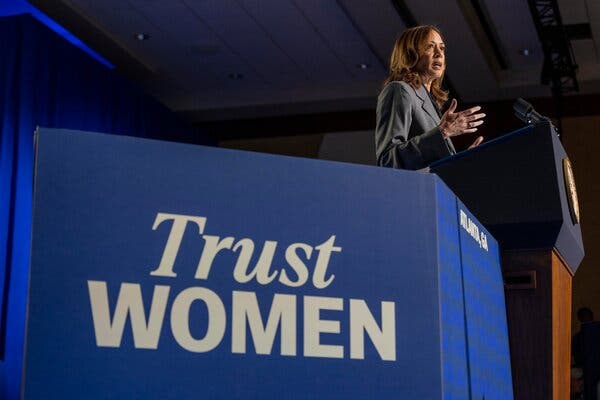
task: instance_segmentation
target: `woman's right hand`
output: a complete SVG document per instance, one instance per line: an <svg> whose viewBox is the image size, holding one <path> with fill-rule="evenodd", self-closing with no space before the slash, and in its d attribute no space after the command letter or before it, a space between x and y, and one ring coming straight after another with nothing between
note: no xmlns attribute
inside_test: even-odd
<svg viewBox="0 0 600 400"><path fill-rule="evenodd" d="M482 108L479 105L466 110L458 112L456 112L457 103L456 99L452 99L451 103L447 111L443 115L440 121L439 127L442 134L446 138L447 138L477 131L477 127L483 123L484 113L474 114Z"/></svg>

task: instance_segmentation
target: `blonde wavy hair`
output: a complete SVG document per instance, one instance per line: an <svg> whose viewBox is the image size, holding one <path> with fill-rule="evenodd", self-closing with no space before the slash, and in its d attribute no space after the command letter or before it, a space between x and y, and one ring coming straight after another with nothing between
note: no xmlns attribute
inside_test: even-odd
<svg viewBox="0 0 600 400"><path fill-rule="evenodd" d="M389 74L387 78L384 82L384 86L391 81L405 81L417 90L422 84L422 78L416 70L416 67L421 54L425 51L428 35L433 31L437 32L443 40L443 37L439 29L434 26L428 25L411 27L404 31L395 43L390 60ZM448 98L448 92L441 88L441 83L443 79L443 75L439 78L434 79L431 85L431 93L436 101L437 105L441 108Z"/></svg>

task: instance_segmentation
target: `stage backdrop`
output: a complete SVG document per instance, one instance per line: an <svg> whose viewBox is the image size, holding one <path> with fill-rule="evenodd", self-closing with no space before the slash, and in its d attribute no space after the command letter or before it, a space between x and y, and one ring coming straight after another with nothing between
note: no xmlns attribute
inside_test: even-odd
<svg viewBox="0 0 600 400"><path fill-rule="evenodd" d="M505 312L497 243L435 175L428 174L61 130L41 130L37 138L32 249L24 370L24 399L63 399L67 398L226 399L511 399L512 394Z"/></svg>
<svg viewBox="0 0 600 400"><path fill-rule="evenodd" d="M0 18L0 323L0 389L17 387L21 377L22 335L10 336L6 327L23 327L25 306L21 293L27 288L30 238L33 154L33 133L37 125L91 130L187 142L212 144L210 140L184 125L168 110L86 54L27 14L14 17Z"/></svg>

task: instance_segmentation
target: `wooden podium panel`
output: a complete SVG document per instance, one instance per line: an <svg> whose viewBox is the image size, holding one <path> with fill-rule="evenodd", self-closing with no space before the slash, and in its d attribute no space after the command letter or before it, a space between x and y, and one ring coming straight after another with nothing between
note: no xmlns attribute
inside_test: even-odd
<svg viewBox="0 0 600 400"><path fill-rule="evenodd" d="M570 337L572 277L569 269L556 250L547 249L505 251L502 256L505 285L505 289L514 393L516 400L537 399L547 399L560 400L569 398L570 382Z"/></svg>

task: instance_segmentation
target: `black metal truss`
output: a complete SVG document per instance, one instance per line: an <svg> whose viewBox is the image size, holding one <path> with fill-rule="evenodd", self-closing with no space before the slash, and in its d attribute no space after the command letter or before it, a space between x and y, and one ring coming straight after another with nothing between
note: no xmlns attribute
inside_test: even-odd
<svg viewBox="0 0 600 400"><path fill-rule="evenodd" d="M556 0L528 0L529 6L536 29L541 42L544 55L544 62L541 79L543 84L551 84L552 92L555 96L560 98L563 94L580 91L576 76L577 66L574 59L572 47L560 15L558 4Z"/></svg>

